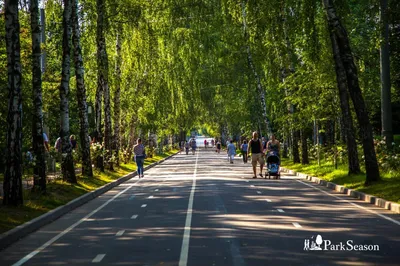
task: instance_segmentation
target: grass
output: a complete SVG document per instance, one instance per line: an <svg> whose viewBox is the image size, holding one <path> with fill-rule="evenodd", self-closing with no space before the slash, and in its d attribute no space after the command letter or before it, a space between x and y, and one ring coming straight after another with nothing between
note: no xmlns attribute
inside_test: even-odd
<svg viewBox="0 0 400 266"><path fill-rule="evenodd" d="M348 175L347 165L339 165L337 170L333 165L332 162L322 161L319 167L316 161L311 161L309 165L294 164L290 159L282 159L282 166L289 169L317 177L327 181L342 185L348 188L353 189L385 199L393 202L400 203L400 172L395 173L381 172L381 180L368 186L365 185L366 174L362 173L357 175Z"/></svg>
<svg viewBox="0 0 400 266"><path fill-rule="evenodd" d="M24 203L22 206L14 207L4 206L0 205L0 233L3 233L37 217L49 211L67 203L72 200L86 193L94 190L123 176L129 173L136 171L136 164L132 161L127 164L121 164L119 168L115 167L114 171L106 171L103 173L96 171L94 173L94 177L87 177L79 175L77 184L70 184L61 180L57 180L52 182L47 185L47 193L44 195L40 193L36 193L29 190L24 190ZM168 153L156 156L145 160L145 165L148 165L158 161L176 152L176 150Z"/></svg>

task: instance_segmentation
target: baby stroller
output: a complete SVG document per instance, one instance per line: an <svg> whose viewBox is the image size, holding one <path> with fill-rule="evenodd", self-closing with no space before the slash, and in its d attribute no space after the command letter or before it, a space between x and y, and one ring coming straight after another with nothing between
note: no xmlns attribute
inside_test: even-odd
<svg viewBox="0 0 400 266"><path fill-rule="evenodd" d="M266 179L268 175L269 180L273 175L276 179L280 179L280 159L277 153L273 151L272 151L267 154L267 160L266 158L267 163L267 167L265 177Z"/></svg>

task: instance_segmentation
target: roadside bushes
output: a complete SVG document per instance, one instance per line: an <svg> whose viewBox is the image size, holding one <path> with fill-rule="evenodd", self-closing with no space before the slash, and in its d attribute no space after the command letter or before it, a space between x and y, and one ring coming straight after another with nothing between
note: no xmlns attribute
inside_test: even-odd
<svg viewBox="0 0 400 266"><path fill-rule="evenodd" d="M400 173L400 144L392 143L393 148L390 150L387 149L386 142L380 139L375 139L374 144L378 162L380 168L383 172L394 173ZM318 161L318 156L321 161L331 161L334 166L335 162L340 165L343 165L347 163L348 154L346 145L338 145L329 147L324 145L313 145L312 143L308 143L308 150L310 159ZM359 153L359 158L360 162L364 161L364 157L360 151ZM362 146L358 144L358 150L361 151L362 150ZM361 167L365 167L362 164Z"/></svg>

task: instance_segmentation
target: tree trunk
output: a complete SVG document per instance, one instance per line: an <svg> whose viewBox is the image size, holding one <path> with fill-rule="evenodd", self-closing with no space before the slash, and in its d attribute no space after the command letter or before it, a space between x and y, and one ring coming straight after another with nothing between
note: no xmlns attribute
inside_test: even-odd
<svg viewBox="0 0 400 266"><path fill-rule="evenodd" d="M249 66L254 75L260 99L260 104L261 102L263 120L264 120L265 135L271 135L272 133L269 123L267 114L267 110L265 96L265 91L263 87L255 66L253 60L250 48L248 32L247 33L246 11L245 1L242 1L242 9L243 27L244 31L245 39L247 43L246 49L247 53L247 58ZM261 130L260 133L261 135Z"/></svg>
<svg viewBox="0 0 400 266"><path fill-rule="evenodd" d="M339 119L338 123L339 123L340 136L339 138L340 142L345 143L347 143L346 128L344 124L343 113L342 115ZM346 91L347 93L347 90Z"/></svg>
<svg viewBox="0 0 400 266"><path fill-rule="evenodd" d="M119 24L117 29L116 52L116 58L115 73L116 75L114 101L114 144L116 160L116 165L119 166L119 162L120 140L120 108L121 76L121 71L122 57L121 52L122 26L123 25Z"/></svg>
<svg viewBox="0 0 400 266"><path fill-rule="evenodd" d="M314 118L313 125L313 144L314 146L318 144L318 136L317 136L318 134L317 123L315 119Z"/></svg>
<svg viewBox="0 0 400 266"><path fill-rule="evenodd" d="M321 146L320 142L321 144L319 129L319 121L317 120L315 120L316 139L317 151L317 163L319 167L320 165L320 150Z"/></svg>
<svg viewBox="0 0 400 266"><path fill-rule="evenodd" d="M347 33L336 15L336 12L332 0L323 0L327 15L328 23L332 29L338 45L341 57L346 73L348 87L349 93L353 102L360 128L360 136L362 140L365 160L366 174L366 184L369 184L374 181L380 180L379 170L374 147L372 127L370 123L368 114L359 84L357 70L352 53Z"/></svg>
<svg viewBox="0 0 400 266"><path fill-rule="evenodd" d="M69 92L70 70L70 63L71 59L70 52L71 30L72 32L71 18L72 0L64 0L63 25L63 41L62 46L63 50L62 67L62 76L60 88L60 111L61 123L60 136L62 140L62 162L61 164L63 179L64 180L70 183L77 183L73 161L72 152L72 148L71 143L69 139L70 130L69 129Z"/></svg>
<svg viewBox="0 0 400 266"><path fill-rule="evenodd" d="M127 156L130 160L132 159L132 155L133 147L135 144L135 118L133 115L130 121L129 130L129 134L127 138L128 139L127 148L127 152L128 156Z"/></svg>
<svg viewBox="0 0 400 266"><path fill-rule="evenodd" d="M283 150L282 157L284 158L288 158L288 146L289 140L288 142L286 135L283 139Z"/></svg>
<svg viewBox="0 0 400 266"><path fill-rule="evenodd" d="M391 90L390 66L389 45L389 36L388 13L388 0L380 0L381 31L381 35L382 39L380 51L380 60L381 82L381 111L382 131L382 135L385 139L388 150L392 148L393 137L392 124Z"/></svg>
<svg viewBox="0 0 400 266"><path fill-rule="evenodd" d="M120 128L120 147L123 147L121 148L126 149L128 141L127 140L126 131L128 126L126 121L126 117L123 113L122 116L120 120L121 127Z"/></svg>
<svg viewBox="0 0 400 266"><path fill-rule="evenodd" d="M97 53L98 75L98 82L97 89L98 87L99 97L102 93L104 102L104 148L106 152L105 157L106 162L108 163L111 155L112 155L112 139L111 116L110 93L108 85L108 58L106 48L106 42L104 33L106 24L105 20L106 14L105 4L105 0L96 0L97 12L97 34L96 38L97 42ZM111 164L108 164L108 168L112 169ZM95 111L97 112L101 112L101 109ZM98 129L101 136L101 129ZM101 120L97 122L101 124Z"/></svg>
<svg viewBox="0 0 400 266"><path fill-rule="evenodd" d="M42 87L41 64L41 28L39 18L39 0L31 0L30 3L31 23L32 39L32 80L33 102L33 106L32 137L32 146L35 160L34 173L34 181L33 188L34 190L38 189L44 193L46 190L46 173L45 150L43 138L43 115L42 108L43 104L42 99Z"/></svg>
<svg viewBox="0 0 400 266"><path fill-rule="evenodd" d="M307 130L303 129L300 131L301 137L301 143L302 149L301 147L302 153L302 158L301 163L304 165L309 164L308 152L307 137L306 131Z"/></svg>
<svg viewBox="0 0 400 266"><path fill-rule="evenodd" d="M335 125L334 121L329 119L329 120L326 121L326 131L327 147L331 149L334 143L335 131Z"/></svg>
<svg viewBox="0 0 400 266"><path fill-rule="evenodd" d="M292 133L292 144L293 162L296 163L300 163L300 158L298 142L299 142L299 137L300 131L298 130L293 130Z"/></svg>
<svg viewBox="0 0 400 266"><path fill-rule="evenodd" d="M84 72L82 52L81 48L80 39L80 34L78 14L78 0L73 0L72 7L72 25L73 30L72 33L73 37L74 55L75 72L76 80L77 98L79 111L80 127L80 134L82 157L82 174L85 176L92 177L93 175L91 159L90 148L90 143L88 131L89 126L88 117L86 95L86 91L84 77Z"/></svg>
<svg viewBox="0 0 400 266"><path fill-rule="evenodd" d="M361 172L360 168L358 156L357 146L354 127L350 109L349 100L347 81L346 73L343 64L340 54L339 48L335 37L332 30L330 34L335 65L337 84L339 92L340 104L342 115L341 122L342 120L346 144L347 142L348 158L348 174L357 174Z"/></svg>
<svg viewBox="0 0 400 266"><path fill-rule="evenodd" d="M20 28L18 12L18 0L5 0L5 17L6 42L7 58L8 82L9 98L7 124L7 149L6 166L3 185L4 194L3 199L3 205L23 205L22 170L22 156L21 152L22 142L22 110L21 77L20 44Z"/></svg>

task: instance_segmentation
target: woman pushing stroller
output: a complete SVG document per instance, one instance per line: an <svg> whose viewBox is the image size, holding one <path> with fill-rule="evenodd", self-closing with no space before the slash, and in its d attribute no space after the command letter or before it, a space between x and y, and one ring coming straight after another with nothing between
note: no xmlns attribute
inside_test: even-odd
<svg viewBox="0 0 400 266"><path fill-rule="evenodd" d="M279 167L280 165L280 155L279 157L280 151L280 142L276 139L274 135L272 133L271 138L267 143L266 146L266 155L267 167L266 176L270 177L271 176L275 176L280 177Z"/></svg>
<svg viewBox="0 0 400 266"><path fill-rule="evenodd" d="M266 146L267 154L271 152L274 152L279 158L280 146L280 142L276 139L274 134L272 134L271 137L272 138L268 141Z"/></svg>

